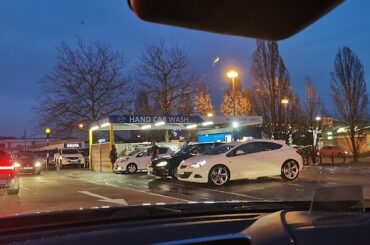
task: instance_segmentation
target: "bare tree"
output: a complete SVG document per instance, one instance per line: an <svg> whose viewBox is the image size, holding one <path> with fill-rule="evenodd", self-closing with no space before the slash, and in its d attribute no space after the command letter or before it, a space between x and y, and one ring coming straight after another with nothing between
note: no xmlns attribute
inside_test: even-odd
<svg viewBox="0 0 370 245"><path fill-rule="evenodd" d="M38 104L34 109L41 127L49 126L53 128L54 135L63 136L67 136L76 131L78 123L83 123L87 126L92 122L100 119L114 113L123 113L127 111L129 102L126 96L127 92L128 84L123 78L122 72L126 64L122 55L118 52L113 50L103 43L97 42L86 46L80 40L77 47L73 48L64 43L56 47L56 63L51 71L40 80L41 90L38 99Z"/></svg>
<svg viewBox="0 0 370 245"><path fill-rule="evenodd" d="M361 137L359 137L357 130L360 126L367 118L367 109L368 101L366 83L364 76L364 69L363 65L356 54L355 55L349 47L342 47L337 52L334 64L334 72L332 72L331 95L336 107L336 111L341 120L349 127L349 134L354 162L357 161L359 153Z"/></svg>
<svg viewBox="0 0 370 245"><path fill-rule="evenodd" d="M140 84L147 90L150 95L152 100L154 100L159 110L155 113L167 116L178 113L177 109L181 108L182 112L185 108L178 106L181 102L194 95L196 90L198 78L199 77L193 66L190 58L183 49L176 45L168 48L163 40L162 40L157 43L153 43L145 42L143 51L142 51L139 63L136 70ZM186 105L192 107L192 103Z"/></svg>
<svg viewBox="0 0 370 245"><path fill-rule="evenodd" d="M207 88L207 84L203 83L205 84L201 84L197 90L196 95L194 99L195 109L195 111L201 115L205 116L209 113L215 114L215 111L211 96Z"/></svg>
<svg viewBox="0 0 370 245"><path fill-rule="evenodd" d="M252 82L248 90L248 94L252 104L253 113L263 116L264 120L264 130L270 135L275 138L279 138L284 137L280 134L285 131L284 125L288 125L288 120L284 105L281 100L285 99L289 102L294 101L292 96L295 95L291 87L287 70L281 56L280 56L277 42L273 41L269 41L257 40L257 48L253 55L251 74L253 78Z"/></svg>
<svg viewBox="0 0 370 245"><path fill-rule="evenodd" d="M142 89L137 92L135 100L135 113L139 115L152 115L153 111L153 109L149 100L148 92L145 90Z"/></svg>
<svg viewBox="0 0 370 245"><path fill-rule="evenodd" d="M224 94L223 100L220 106L220 111L226 116L233 116L234 114L234 98L235 100L235 115L238 116L245 116L250 115L251 108L251 104L245 93L244 93L240 90L236 90L234 95L232 91L233 90L228 89Z"/></svg>
<svg viewBox="0 0 370 245"><path fill-rule="evenodd" d="M305 87L304 108L305 120L309 128L313 129L316 125L316 118L317 116L321 116L323 112L323 107L320 96L318 94L310 78L307 76L305 79Z"/></svg>

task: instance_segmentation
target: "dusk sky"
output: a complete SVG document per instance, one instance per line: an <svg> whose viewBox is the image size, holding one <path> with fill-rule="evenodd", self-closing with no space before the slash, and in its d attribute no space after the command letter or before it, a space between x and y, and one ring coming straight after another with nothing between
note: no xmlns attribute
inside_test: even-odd
<svg viewBox="0 0 370 245"><path fill-rule="evenodd" d="M101 41L122 52L129 61L129 69L134 66L141 51L143 40L157 41L164 38L168 44L177 43L186 49L212 86L212 96L217 108L222 98L223 91L228 87L225 72L228 67L235 67L239 71L245 87L251 78L249 72L252 54L255 49L255 39L222 35L144 22L136 17L129 9L126 0L62 0L58 1L44 0L0 0L0 104L3 112L0 121L0 136L21 136L26 128L31 131L35 121L31 109L39 92L37 81L52 68L55 61L55 46L64 41L74 46L79 38L86 42ZM358 55L365 67L365 80L370 81L370 16L370 1L351 0L344 3L333 11L304 30L292 37L279 42L280 51L289 72L292 85L299 95L303 95L303 82L306 75L310 76L329 110L333 109L329 91L330 73L333 69L334 57L339 47L348 46ZM220 57L220 61L216 66L211 65L215 57Z"/></svg>

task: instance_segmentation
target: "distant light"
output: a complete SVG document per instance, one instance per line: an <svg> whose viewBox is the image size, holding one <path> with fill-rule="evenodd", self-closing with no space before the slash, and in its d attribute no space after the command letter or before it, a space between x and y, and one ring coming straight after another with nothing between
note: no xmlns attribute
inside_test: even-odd
<svg viewBox="0 0 370 245"><path fill-rule="evenodd" d="M328 131L327 134L328 135L332 135L333 134L332 131Z"/></svg>
<svg viewBox="0 0 370 245"><path fill-rule="evenodd" d="M140 128L144 129L148 129L152 127L149 123L148 125L145 125Z"/></svg>
<svg viewBox="0 0 370 245"><path fill-rule="evenodd" d="M202 125L203 126L213 125L215 123L211 121L205 121L207 122L203 122Z"/></svg>
<svg viewBox="0 0 370 245"><path fill-rule="evenodd" d="M197 127L197 125L195 124L191 124L193 125L189 125L185 128L189 129L192 129Z"/></svg>
<svg viewBox="0 0 370 245"><path fill-rule="evenodd" d="M316 121L320 121L321 119L320 115L319 117L318 115L315 119Z"/></svg>
<svg viewBox="0 0 370 245"><path fill-rule="evenodd" d="M81 129L85 126L83 125L85 124L81 123L77 126Z"/></svg>
<svg viewBox="0 0 370 245"><path fill-rule="evenodd" d="M213 113L209 112L207 115L207 117L213 117Z"/></svg>
<svg viewBox="0 0 370 245"><path fill-rule="evenodd" d="M46 134L50 134L51 133L51 129L50 128L46 128L45 131Z"/></svg>
<svg viewBox="0 0 370 245"><path fill-rule="evenodd" d="M90 130L93 131L99 129L99 126L93 126L93 128L92 126Z"/></svg>
<svg viewBox="0 0 370 245"><path fill-rule="evenodd" d="M232 127L234 128L238 128L239 127L239 123L235 121L233 122L232 123Z"/></svg>
<svg viewBox="0 0 370 245"><path fill-rule="evenodd" d="M328 140L332 140L333 138L333 136L328 136Z"/></svg>
<svg viewBox="0 0 370 245"><path fill-rule="evenodd" d="M238 72L237 72L233 70L229 70L231 71L227 72L227 77L231 79L231 78L235 78L238 77Z"/></svg>
<svg viewBox="0 0 370 245"><path fill-rule="evenodd" d="M286 99L282 99L281 102L281 103L286 105L287 104L289 103L289 100L285 98Z"/></svg>
<svg viewBox="0 0 370 245"><path fill-rule="evenodd" d="M163 121L159 121L161 122L157 122L156 121L155 126L161 126L167 124Z"/></svg>
<svg viewBox="0 0 370 245"><path fill-rule="evenodd" d="M110 125L109 121L108 123L105 123L100 126L102 127L106 127L110 126Z"/></svg>

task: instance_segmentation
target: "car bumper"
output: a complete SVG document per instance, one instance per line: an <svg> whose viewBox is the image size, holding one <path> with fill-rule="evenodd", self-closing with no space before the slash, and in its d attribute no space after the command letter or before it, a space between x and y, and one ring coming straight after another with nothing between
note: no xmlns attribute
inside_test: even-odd
<svg viewBox="0 0 370 245"><path fill-rule="evenodd" d="M17 189L19 184L18 176L16 175L4 175L0 174L0 190Z"/></svg>
<svg viewBox="0 0 370 245"><path fill-rule="evenodd" d="M113 172L116 173L122 173L126 172L126 167L122 166L119 166L115 165L113 169Z"/></svg>
<svg viewBox="0 0 370 245"><path fill-rule="evenodd" d="M160 167L148 167L147 169L148 175L154 176L157 177L163 177L170 176L168 169Z"/></svg>
<svg viewBox="0 0 370 245"><path fill-rule="evenodd" d="M82 164L84 163L79 160L75 161L69 160L71 161L63 161L62 164L64 166L72 165L70 166L74 165L77 165Z"/></svg>
<svg viewBox="0 0 370 245"><path fill-rule="evenodd" d="M31 173L40 172L40 169L39 168L29 167L22 167L24 168L19 168L18 172L21 173L28 174L26 173Z"/></svg>
<svg viewBox="0 0 370 245"><path fill-rule="evenodd" d="M197 169L192 169L188 168L184 169L179 169L178 167L177 172L177 176L178 180L189 182L202 183L207 183L208 181L208 171Z"/></svg>

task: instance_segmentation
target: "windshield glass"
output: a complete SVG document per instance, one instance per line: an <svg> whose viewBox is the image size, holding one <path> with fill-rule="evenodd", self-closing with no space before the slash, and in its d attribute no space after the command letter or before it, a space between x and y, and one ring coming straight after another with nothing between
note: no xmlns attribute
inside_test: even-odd
<svg viewBox="0 0 370 245"><path fill-rule="evenodd" d="M142 149L139 149L135 150L128 154L127 156L133 156L137 154L142 151Z"/></svg>
<svg viewBox="0 0 370 245"><path fill-rule="evenodd" d="M19 159L34 159L36 156L34 154L24 153L26 154L22 154L16 155L16 157L14 158Z"/></svg>
<svg viewBox="0 0 370 245"><path fill-rule="evenodd" d="M18 180L11 180L16 186L8 193L9 186L0 176L0 217L28 213L139 205L231 201L310 201L316 189L322 187L357 185L363 187L364 203L370 207L370 130L369 113L370 47L369 43L370 1L347 1L292 37L276 41L206 32L147 22L139 18L130 8L127 0L57 0L0 0L0 103L1 107L0 130L0 151L6 152L14 166L23 165ZM37 156L31 167L16 158L23 158L23 153L31 153ZM214 6L210 5L206 13L213 17ZM276 29L274 23L263 23L271 28L271 34ZM226 4L243 1L219 1ZM220 22L226 21L223 16L217 17ZM165 12L166 6L158 6Z"/></svg>
<svg viewBox="0 0 370 245"><path fill-rule="evenodd" d="M184 147L179 150L180 151L175 152L173 156L181 156L189 154L196 146L194 145L188 145Z"/></svg>
<svg viewBox="0 0 370 245"><path fill-rule="evenodd" d="M224 144L226 145L220 145L204 153L204 155L216 155L225 153L232 149L234 146L235 145L230 145Z"/></svg>
<svg viewBox="0 0 370 245"><path fill-rule="evenodd" d="M62 149L62 154L80 154L80 152L78 150L74 149L64 149L63 151Z"/></svg>

